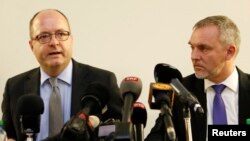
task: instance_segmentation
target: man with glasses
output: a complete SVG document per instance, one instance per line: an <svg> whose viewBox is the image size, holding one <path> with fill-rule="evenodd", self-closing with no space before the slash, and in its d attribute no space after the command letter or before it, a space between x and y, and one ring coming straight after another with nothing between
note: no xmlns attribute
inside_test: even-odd
<svg viewBox="0 0 250 141"><path fill-rule="evenodd" d="M70 36L70 32L68 31L57 31L54 33L42 33L36 36L33 40L36 40L42 44L45 44L51 41L52 37L52 35L55 35L55 38L60 41L63 41L68 40L69 36Z"/></svg>
<svg viewBox="0 0 250 141"><path fill-rule="evenodd" d="M63 13L55 9L46 9L40 11L34 15L30 21L29 29L30 31L30 38L29 45L40 66L31 70L8 79L6 83L3 99L2 107L4 127L7 133L9 140L16 140L20 141L25 140L25 136L21 134L20 123L17 119L15 111L16 111L16 103L20 97L26 94L34 93L42 98L44 105L44 112L41 116L40 131L35 137L37 141L45 139L48 137L52 140L58 140L58 135L50 136L49 126L49 104L52 87L49 81L50 78L56 78L60 94L59 95L60 99L63 124L70 120L70 118L78 113L81 109L81 99L85 93L90 83L98 81L103 83L108 90L108 95L105 97L110 97L113 99L108 101L106 108L100 117L101 122L111 118L116 119L121 119L121 110L123 103L119 90L116 77L114 73L106 70L79 63L72 58L73 37L71 31L68 19Z"/></svg>

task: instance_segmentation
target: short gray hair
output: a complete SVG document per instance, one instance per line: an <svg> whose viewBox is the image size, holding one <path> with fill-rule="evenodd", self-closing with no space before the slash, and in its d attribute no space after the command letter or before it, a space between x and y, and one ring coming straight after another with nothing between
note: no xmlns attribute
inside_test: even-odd
<svg viewBox="0 0 250 141"><path fill-rule="evenodd" d="M221 15L218 15L214 16L210 16L203 19L199 21L194 25L193 29L195 29L209 25L215 25L219 28L220 36L220 40L222 44L226 45L230 44L234 44L235 45L237 49L237 53L238 53L240 46L241 39L240 34L240 32L237 26L231 19L226 16Z"/></svg>

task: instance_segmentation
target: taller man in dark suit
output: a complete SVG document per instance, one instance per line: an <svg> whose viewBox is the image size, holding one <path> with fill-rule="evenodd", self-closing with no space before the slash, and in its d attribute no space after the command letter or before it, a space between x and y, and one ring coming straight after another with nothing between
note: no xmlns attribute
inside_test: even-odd
<svg viewBox="0 0 250 141"><path fill-rule="evenodd" d="M243 72L237 67L235 62L240 46L240 31L234 22L226 16L219 15L217 16L209 16L199 21L194 25L192 33L188 43L191 49L191 59L195 73L188 76L183 79L183 83L190 92L195 95L203 108L205 113L202 115L194 113L191 109L191 124L193 141L206 141L207 137L207 125L223 124L224 125L233 125L244 124L246 123L246 119L250 117L250 109L248 107L250 100L250 75ZM187 141L186 135L186 131L184 127L183 109L183 105L177 98L174 102L173 115L173 120L177 136L179 141ZM225 86L221 93L222 101L224 101L225 113L225 121L222 123L216 123L216 117L224 112L214 113L213 111L220 109L214 107L215 91L212 86L220 84L226 85ZM150 133L147 138L147 141L154 140L154 141L158 140L163 141L165 132L162 122L162 115L160 115ZM223 118L219 117L220 121Z"/></svg>
<svg viewBox="0 0 250 141"><path fill-rule="evenodd" d="M30 21L30 39L29 44L31 49L40 65L40 67L33 69L8 79L3 96L2 109L3 115L4 129L6 130L9 140L16 140L20 141L24 139L24 135L21 135L20 127L20 123L17 119L16 114L17 110L16 103L20 97L26 94L34 94L38 95L43 99L45 110L41 117L41 123L40 132L37 136L36 140L41 141L49 136L49 102L51 87L48 79L52 77L58 79L58 86L60 90L61 103L63 122L65 123L74 115L80 111L81 107L81 99L86 92L88 85L96 81L102 82L107 87L110 99L108 101L106 109L100 117L101 120L104 121L110 118L121 119L121 110L123 103L117 83L116 75L112 72L76 62L72 57L73 36L72 35L68 19L62 12L54 9L45 9L35 14Z"/></svg>

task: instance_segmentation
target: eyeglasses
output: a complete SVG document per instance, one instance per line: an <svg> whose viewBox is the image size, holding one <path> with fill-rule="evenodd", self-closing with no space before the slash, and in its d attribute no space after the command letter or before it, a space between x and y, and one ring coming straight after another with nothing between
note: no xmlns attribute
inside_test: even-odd
<svg viewBox="0 0 250 141"><path fill-rule="evenodd" d="M42 33L36 36L33 40L37 40L39 43L44 44L50 42L52 38L52 35L55 35L55 38L59 41L64 41L68 39L70 35L70 32L66 31L58 31L54 33Z"/></svg>

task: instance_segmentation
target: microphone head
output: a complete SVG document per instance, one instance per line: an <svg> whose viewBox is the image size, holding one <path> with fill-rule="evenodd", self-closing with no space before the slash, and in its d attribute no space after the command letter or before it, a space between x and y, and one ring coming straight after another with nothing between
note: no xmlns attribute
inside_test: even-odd
<svg viewBox="0 0 250 141"><path fill-rule="evenodd" d="M178 70L174 67L168 64L162 63L160 63L156 65L154 69L154 73L155 81L157 82L166 83L170 83L171 79L177 78L181 83L182 81L182 75L179 70Z"/></svg>
<svg viewBox="0 0 250 141"><path fill-rule="evenodd" d="M20 115L39 115L43 113L44 111L44 105L43 101L40 96L39 96L35 94L26 94L22 96L18 99L17 104L17 114Z"/></svg>
<svg viewBox="0 0 250 141"><path fill-rule="evenodd" d="M121 93L123 96L123 97L128 93L132 93L134 98L134 101L136 101L140 95L142 88L142 83L140 78L132 76L128 77L125 77L122 81L120 85L120 89Z"/></svg>
<svg viewBox="0 0 250 141"><path fill-rule="evenodd" d="M157 82L159 83L151 83L150 86L148 100L149 105L151 109L161 109L162 104L165 103L169 105L170 105L170 101L172 100L169 100L174 98L174 93L173 89L169 84L165 83L161 83Z"/></svg>
<svg viewBox="0 0 250 141"><path fill-rule="evenodd" d="M97 115L95 114L101 114L101 110L105 107L109 99L109 92L107 88L103 83L97 81L95 82L90 83L86 89L86 93L84 95L81 100L81 107L84 108L89 104L93 101L94 103L93 108L91 108L91 112L87 114Z"/></svg>
<svg viewBox="0 0 250 141"><path fill-rule="evenodd" d="M95 129L99 125L100 121L98 117L93 115L91 115L87 117L82 113L81 114L77 116L73 116L69 121L64 124L64 126L61 131L60 134L59 139L60 137L60 141L87 141L96 140Z"/></svg>
<svg viewBox="0 0 250 141"><path fill-rule="evenodd" d="M23 134L30 133L38 133L40 130L40 116L44 111L44 105L43 101L40 96L39 96L35 94L25 94L18 99L17 104L17 115L19 120L21 124L21 131Z"/></svg>
<svg viewBox="0 0 250 141"><path fill-rule="evenodd" d="M93 115L90 115L89 118L89 123L88 121L89 127L92 127L90 128L94 129L100 124L100 120L97 116Z"/></svg>
<svg viewBox="0 0 250 141"><path fill-rule="evenodd" d="M147 117L147 112L145 107L143 103L139 102L135 102L133 105L133 112L131 116L131 120L133 124L143 124L144 128L146 127Z"/></svg>

